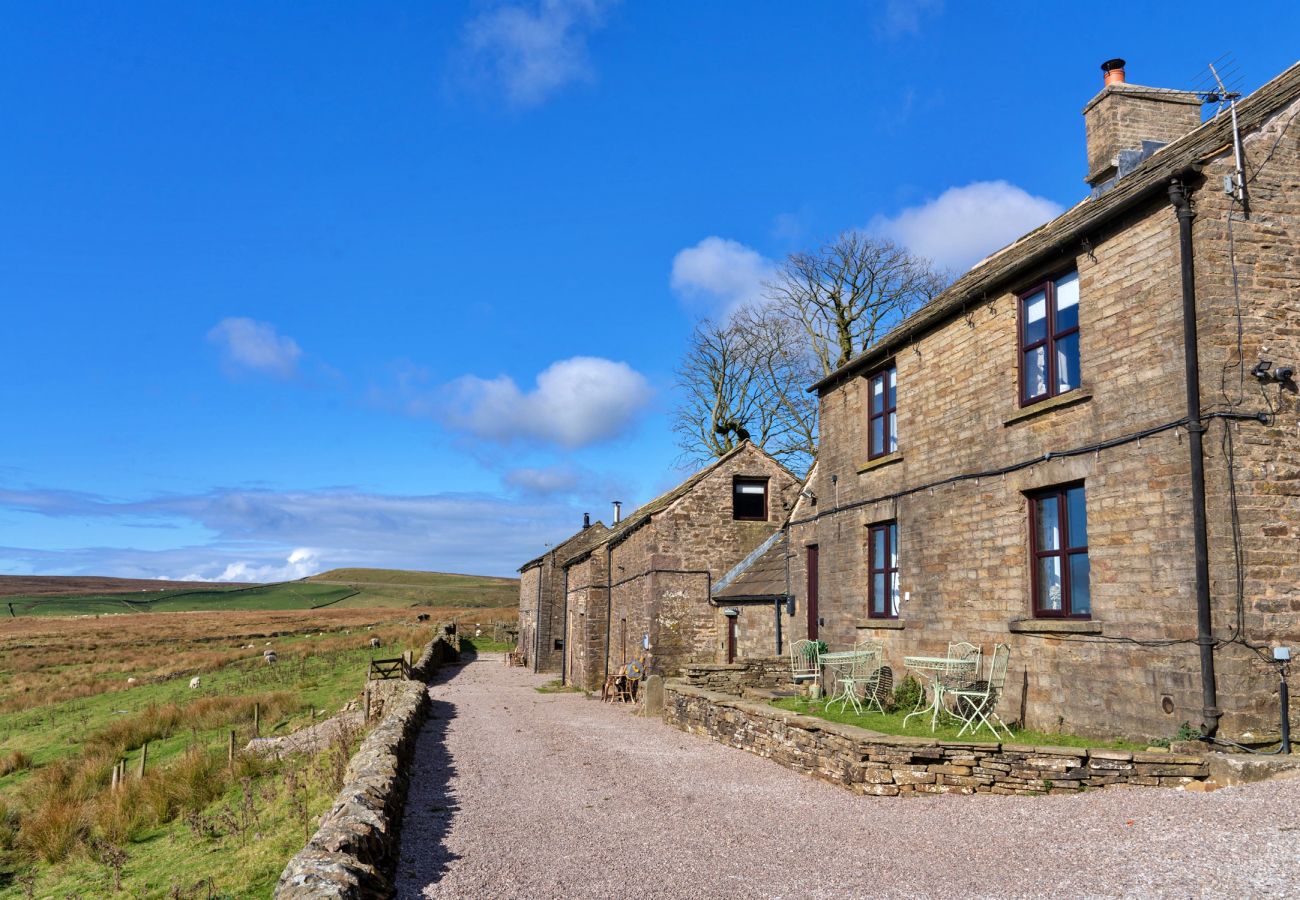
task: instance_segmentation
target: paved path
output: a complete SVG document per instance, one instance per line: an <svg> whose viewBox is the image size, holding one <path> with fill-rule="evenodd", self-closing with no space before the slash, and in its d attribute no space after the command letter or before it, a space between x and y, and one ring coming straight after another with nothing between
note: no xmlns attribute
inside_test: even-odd
<svg viewBox="0 0 1300 900"><path fill-rule="evenodd" d="M436 712L421 738L407 810L398 876L400 898L913 897L1257 897L1293 895L1300 883L1300 780L1195 794L1167 789L1122 789L1071 796L863 798L740 751L732 750L576 694L539 694L534 688L548 680L484 657L430 688Z"/></svg>

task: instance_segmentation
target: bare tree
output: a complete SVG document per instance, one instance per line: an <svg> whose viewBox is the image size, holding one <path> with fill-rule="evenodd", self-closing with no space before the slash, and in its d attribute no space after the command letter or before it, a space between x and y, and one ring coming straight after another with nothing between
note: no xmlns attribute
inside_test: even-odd
<svg viewBox="0 0 1300 900"><path fill-rule="evenodd" d="M816 402L804 393L813 371L801 333L789 319L766 309L744 309L722 323L706 320L698 324L677 374L683 400L674 412L674 428L685 457L701 461L723 455L748 439L799 472L810 464L816 440Z"/></svg>
<svg viewBox="0 0 1300 900"><path fill-rule="evenodd" d="M775 309L800 325L823 376L844 364L878 340L890 328L934 297L948 281L930 262L891 242L854 231L846 231L817 251L791 254L784 262L766 292Z"/></svg>
<svg viewBox="0 0 1300 900"><path fill-rule="evenodd" d="M700 461L724 455L747 438L799 473L805 471L815 455L818 423L817 399L806 392L807 387L866 349L902 319L934 297L948 280L930 262L888 241L849 230L815 252L796 253L787 258L767 287L767 304L742 308L720 323L706 319L697 326L677 374L684 399L674 413L674 428L685 457Z"/></svg>

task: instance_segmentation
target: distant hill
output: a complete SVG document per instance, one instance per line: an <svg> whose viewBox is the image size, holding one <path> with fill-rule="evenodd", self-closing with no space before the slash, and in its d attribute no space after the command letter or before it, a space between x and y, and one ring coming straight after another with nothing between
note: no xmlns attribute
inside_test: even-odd
<svg viewBox="0 0 1300 900"><path fill-rule="evenodd" d="M324 585L345 585L358 589L363 596L348 602L347 606L387 606L438 605L465 607L504 607L518 605L519 580L514 578L417 571L358 568L344 568L331 570L307 578L306 582Z"/></svg>
<svg viewBox="0 0 1300 900"><path fill-rule="evenodd" d="M80 595L92 593L116 593L204 588L228 589L242 587L246 585L233 583L174 581L117 578L101 576L18 576L0 575L0 598L12 596L39 596Z"/></svg>
<svg viewBox="0 0 1300 900"><path fill-rule="evenodd" d="M0 576L0 621L9 616L46 615L87 615L133 612L314 609L326 608L455 606L488 608L514 606L518 601L518 581L514 579L444 573L371 569L337 569L299 581L260 585L207 584L87 577L35 576Z"/></svg>

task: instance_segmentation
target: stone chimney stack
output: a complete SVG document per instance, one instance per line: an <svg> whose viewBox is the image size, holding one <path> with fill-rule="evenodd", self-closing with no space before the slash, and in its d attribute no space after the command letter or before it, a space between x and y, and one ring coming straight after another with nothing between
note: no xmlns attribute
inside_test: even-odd
<svg viewBox="0 0 1300 900"><path fill-rule="evenodd" d="M1101 65L1105 81L1102 89L1084 108L1088 167L1087 182L1098 192L1107 189L1158 148L1183 136L1201 124L1201 98L1194 92L1133 85L1125 81L1125 60L1111 59Z"/></svg>

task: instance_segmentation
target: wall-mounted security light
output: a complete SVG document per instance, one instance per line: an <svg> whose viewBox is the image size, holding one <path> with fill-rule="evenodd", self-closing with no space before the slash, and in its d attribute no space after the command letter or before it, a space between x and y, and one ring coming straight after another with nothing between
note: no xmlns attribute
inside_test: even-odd
<svg viewBox="0 0 1300 900"><path fill-rule="evenodd" d="M734 607L726 608L722 610L723 615L727 617L732 618L738 617L739 613L739 609Z"/></svg>

